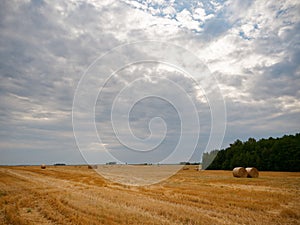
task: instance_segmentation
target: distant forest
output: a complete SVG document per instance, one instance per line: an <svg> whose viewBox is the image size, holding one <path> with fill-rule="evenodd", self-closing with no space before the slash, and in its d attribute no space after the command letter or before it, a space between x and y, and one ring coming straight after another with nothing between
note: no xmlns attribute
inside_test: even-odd
<svg viewBox="0 0 300 225"><path fill-rule="evenodd" d="M244 142L237 140L226 149L218 150L203 154L202 161L202 169L223 170L231 170L235 167L241 166L244 167L255 167L260 170L265 171L300 171L300 133L293 135L285 135L280 138L270 138L257 141L253 138L250 138Z"/></svg>

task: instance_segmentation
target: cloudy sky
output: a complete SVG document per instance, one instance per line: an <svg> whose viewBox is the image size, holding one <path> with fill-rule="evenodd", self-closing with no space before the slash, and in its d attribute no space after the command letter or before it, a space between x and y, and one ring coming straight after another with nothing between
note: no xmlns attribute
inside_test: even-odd
<svg viewBox="0 0 300 225"><path fill-rule="evenodd" d="M41 0L23 1L3 0L0 4L0 101L0 164L33 164L62 162L69 163L102 163L112 159L123 162L161 162L179 146L179 152L172 160L184 161L193 154L191 161L200 161L201 153L216 147L222 138L221 147L226 147L236 139L246 140L250 137L259 138L275 137L299 132L300 106L300 2L295 0L261 1L239 0L191 1L134 0L45 1ZM227 131L223 132L223 115ZM77 105L73 105L74 96ZM94 118L89 117L93 111ZM195 65L201 63L201 68Z"/></svg>

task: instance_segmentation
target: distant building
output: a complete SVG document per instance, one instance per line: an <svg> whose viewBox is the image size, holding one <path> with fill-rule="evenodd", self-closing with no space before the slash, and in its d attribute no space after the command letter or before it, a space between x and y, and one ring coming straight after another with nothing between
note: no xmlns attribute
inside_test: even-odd
<svg viewBox="0 0 300 225"><path fill-rule="evenodd" d="M118 163L116 162L107 162L106 165L116 165Z"/></svg>

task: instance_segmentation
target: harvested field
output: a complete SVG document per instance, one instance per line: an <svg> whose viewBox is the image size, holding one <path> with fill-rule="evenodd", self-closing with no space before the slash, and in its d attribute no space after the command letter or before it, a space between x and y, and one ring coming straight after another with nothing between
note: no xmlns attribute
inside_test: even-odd
<svg viewBox="0 0 300 225"><path fill-rule="evenodd" d="M232 171L198 171L192 166L187 170L181 170L169 179L154 185L138 187L117 184L100 177L97 173L86 166L70 166L60 167L48 166L44 170L39 166L30 166L26 167L0 167L0 224L133 224L278 224L300 224L300 173L270 172L260 172L259 178L253 179L237 179L232 176Z"/></svg>

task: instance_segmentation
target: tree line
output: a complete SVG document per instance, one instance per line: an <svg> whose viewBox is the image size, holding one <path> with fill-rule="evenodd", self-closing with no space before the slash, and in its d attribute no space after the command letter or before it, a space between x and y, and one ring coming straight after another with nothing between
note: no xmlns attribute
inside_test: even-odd
<svg viewBox="0 0 300 225"><path fill-rule="evenodd" d="M231 170L235 167L241 166L244 167L255 167L259 170L266 171L300 171L300 133L293 135L285 135L279 138L275 138L261 139L257 141L253 138L249 138L247 141L243 142L241 140L237 140L226 149L212 151L208 153L203 153L202 162L202 169L225 170Z"/></svg>

